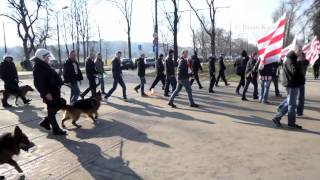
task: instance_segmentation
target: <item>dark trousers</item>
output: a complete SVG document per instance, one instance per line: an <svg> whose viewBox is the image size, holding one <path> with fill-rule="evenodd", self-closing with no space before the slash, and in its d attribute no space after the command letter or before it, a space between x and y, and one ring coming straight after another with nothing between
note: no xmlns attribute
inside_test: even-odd
<svg viewBox="0 0 320 180"><path fill-rule="evenodd" d="M236 92L239 92L242 85L243 88L245 84L245 74L238 74L240 77L241 78L238 85L236 89Z"/></svg>
<svg viewBox="0 0 320 180"><path fill-rule="evenodd" d="M194 81L195 79L198 85L200 89L201 87L202 89L202 86L200 82L198 73L196 73L195 72L194 77L195 78L191 79L190 83L191 87Z"/></svg>
<svg viewBox="0 0 320 180"><path fill-rule="evenodd" d="M164 94L167 95L168 95L169 91L169 87L171 83L172 91L173 92L174 92L176 88L177 82L176 78L173 74L172 76L168 76L166 77L165 90Z"/></svg>
<svg viewBox="0 0 320 180"><path fill-rule="evenodd" d="M60 130L60 128L58 124L56 119L56 115L59 110L60 109L52 105L48 104L47 105L47 111L48 115L43 121L43 123L46 123L51 125L53 132L56 132Z"/></svg>
<svg viewBox="0 0 320 180"><path fill-rule="evenodd" d="M123 80L122 76L118 76L120 77L114 77L113 86L106 95L106 98L110 97L112 94L116 89L118 84L120 84L120 85L122 88L123 94L123 98L127 98L126 93L126 86Z"/></svg>
<svg viewBox="0 0 320 180"><path fill-rule="evenodd" d="M89 92L90 90L92 95L92 96L96 94L96 89L97 85L95 81L95 78L88 78L89 83L89 87L80 95L83 97L85 97Z"/></svg>
<svg viewBox="0 0 320 180"><path fill-rule="evenodd" d="M316 63L318 62L316 62L313 67L314 73L314 78L317 79L319 78L319 65Z"/></svg>
<svg viewBox="0 0 320 180"><path fill-rule="evenodd" d="M210 80L209 91L213 91L213 88L215 84L216 80L216 79L215 75L211 75L210 78Z"/></svg>
<svg viewBox="0 0 320 180"><path fill-rule="evenodd" d="M146 81L145 77L139 77L140 79L140 84L135 87L134 89L138 90L139 89L140 89L141 95L145 94L144 90L144 86L146 82Z"/></svg>
<svg viewBox="0 0 320 180"><path fill-rule="evenodd" d="M156 78L155 79L150 88L150 90L154 88L158 83L160 81L161 81L164 88L165 84L165 75L163 74L157 74Z"/></svg>
<svg viewBox="0 0 320 180"><path fill-rule="evenodd" d="M216 85L218 85L220 78L224 81L225 85L227 85L228 84L225 76L225 71L223 70L224 71L219 71L219 73L217 77Z"/></svg>
<svg viewBox="0 0 320 180"><path fill-rule="evenodd" d="M301 85L303 86L300 86L299 91L298 101L297 112L298 115L303 115L304 110L305 94L305 85Z"/></svg>
<svg viewBox="0 0 320 180"><path fill-rule="evenodd" d="M274 84L275 91L275 95L278 96L280 95L279 86L279 76L276 76L276 75L272 77L272 80Z"/></svg>
<svg viewBox="0 0 320 180"><path fill-rule="evenodd" d="M249 86L251 82L253 84L254 88L253 94L253 98L258 98L258 85L257 78L246 78L245 84L242 96L242 98L246 98L246 94Z"/></svg>

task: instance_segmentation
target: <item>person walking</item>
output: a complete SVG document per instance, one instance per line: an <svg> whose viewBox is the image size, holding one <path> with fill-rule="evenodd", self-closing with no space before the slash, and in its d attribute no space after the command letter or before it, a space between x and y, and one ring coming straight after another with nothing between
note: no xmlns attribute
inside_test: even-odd
<svg viewBox="0 0 320 180"><path fill-rule="evenodd" d="M154 81L149 89L150 92L153 92L154 87L157 85L160 80L162 83L162 88L164 91L165 81L164 67L163 60L163 56L164 58L163 54L160 54L159 57L156 62L156 73L157 73L156 77Z"/></svg>
<svg viewBox="0 0 320 180"><path fill-rule="evenodd" d="M71 88L70 103L72 104L76 101L77 101L80 95L79 82L83 80L83 78L81 70L80 70L78 62L76 60L76 54L74 50L72 50L69 54L69 56L64 65L63 70L63 74L64 82L70 86Z"/></svg>
<svg viewBox="0 0 320 180"><path fill-rule="evenodd" d="M60 128L55 117L57 112L66 105L66 101L62 98L61 99L60 89L63 83L59 75L55 70L50 67L48 63L51 56L51 54L48 50L44 49L38 49L35 54L35 55L32 59L35 63L33 71L34 85L44 102L47 106L47 117L43 118L45 119L38 124L47 130L52 130L54 135L66 135L67 133Z"/></svg>
<svg viewBox="0 0 320 180"><path fill-rule="evenodd" d="M104 76L105 72L104 67L104 63L102 59L101 53L100 52L96 54L96 58L94 62L95 63L95 67L98 73L99 84L100 84L101 89L101 93L104 95L106 95L105 91L104 82Z"/></svg>
<svg viewBox="0 0 320 180"><path fill-rule="evenodd" d="M274 84L275 92L275 96L280 97L282 96L279 89L279 81L280 71L281 61L279 62L272 63L273 65L273 73L272 80Z"/></svg>
<svg viewBox="0 0 320 180"><path fill-rule="evenodd" d="M170 85L171 83L172 91L173 92L174 92L176 88L177 82L175 74L175 64L173 58L174 54L174 50L170 49L169 52L169 54L165 61L165 68L166 78L164 96L169 97L169 91Z"/></svg>
<svg viewBox="0 0 320 180"><path fill-rule="evenodd" d="M282 124L280 122L282 117L287 113L288 113L288 125L290 128L297 129L302 129L302 126L296 124L296 116L297 98L299 91L300 87L304 84L305 80L305 79L302 68L300 67L298 62L297 60L300 55L301 51L301 47L300 47L296 45L296 46L293 51L290 51L287 55L283 65L283 84L287 91L287 97L279 106L277 115L272 119L276 126L278 127L282 127Z"/></svg>
<svg viewBox="0 0 320 180"><path fill-rule="evenodd" d="M24 104L29 104L31 100L26 98L22 93L19 87L19 79L16 67L13 61L13 57L9 55L5 55L3 58L3 60L0 65L0 74L1 78L4 82L4 89L2 103L3 107L6 108L12 107L7 101L9 97L10 94L16 94L22 99Z"/></svg>
<svg viewBox="0 0 320 180"><path fill-rule="evenodd" d="M193 77L190 82L191 87L194 81L195 79L199 87L199 89L202 89L203 87L200 82L198 72L199 74L199 70L203 71L200 61L200 60L197 55L197 52L194 52L196 53L192 56L191 60L192 64L191 65L192 69L192 73Z"/></svg>
<svg viewBox="0 0 320 180"><path fill-rule="evenodd" d="M127 101L126 88L126 86L124 82L123 77L122 71L123 67L121 67L121 55L122 55L121 51L119 51L116 53L116 57L112 60L112 74L114 79L113 84L113 86L105 96L105 97L103 98L108 99L116 89L118 84L122 87L123 97L124 100Z"/></svg>
<svg viewBox="0 0 320 180"><path fill-rule="evenodd" d="M315 80L319 78L319 74L320 62L320 58L317 60L316 61L313 66L314 76L314 78Z"/></svg>
<svg viewBox="0 0 320 180"><path fill-rule="evenodd" d="M248 88L251 82L254 87L253 95L253 99L258 99L258 84L257 79L258 69L257 62L258 54L256 53L254 53L248 62L246 67L245 74L245 79L246 77L244 89L242 95L242 99L243 101L247 101L246 95Z"/></svg>
<svg viewBox="0 0 320 180"><path fill-rule="evenodd" d="M268 104L269 91L272 78L273 74L273 64L262 65L260 59L259 64L259 77L261 85L261 91L259 99L260 104L261 103Z"/></svg>
<svg viewBox="0 0 320 180"><path fill-rule="evenodd" d="M140 88L140 91L142 97L147 97L147 93L146 95L144 91L144 86L146 82L145 75L145 68L146 70L145 61L145 55L143 53L139 56L141 57L137 59L137 61L138 75L140 80L140 84L135 87L134 90L138 93Z"/></svg>
<svg viewBox="0 0 320 180"><path fill-rule="evenodd" d="M91 95L94 96L96 93L96 88L97 86L96 81L96 77L98 73L98 71L96 69L94 61L94 55L92 52L86 60L85 68L86 70L86 75L89 82L89 87L81 94L81 98L84 99L84 98L89 91L91 91Z"/></svg>
<svg viewBox="0 0 320 180"><path fill-rule="evenodd" d="M234 66L236 70L237 75L241 76L240 77L240 80L236 89L236 92L239 96L240 94L240 90L241 86L244 87L245 83L245 75L247 63L249 60L249 58L246 51L243 50L241 54L241 57L237 59L234 65Z"/></svg>
<svg viewBox="0 0 320 180"><path fill-rule="evenodd" d="M215 93L215 91L213 89L214 86L216 81L215 72L215 67L216 57L212 55L212 56L209 57L209 68L210 82L209 89L209 93Z"/></svg>
<svg viewBox="0 0 320 180"><path fill-rule="evenodd" d="M217 77L216 86L220 86L218 85L220 78L224 81L226 87L227 86L229 85L226 79L225 74L226 67L224 63L224 59L223 55L224 57L223 53L219 58L219 73Z"/></svg>
<svg viewBox="0 0 320 180"><path fill-rule="evenodd" d="M303 116L304 112L305 93L305 87L306 77L307 69L309 65L309 61L306 58L306 57L305 53L301 53L301 55L302 56L298 57L298 66L301 68L303 77L304 77L302 83L302 84L299 88L298 104L297 109L297 116Z"/></svg>
<svg viewBox="0 0 320 180"><path fill-rule="evenodd" d="M186 90L188 95L190 108L191 107L198 107L197 103L196 105L195 103L192 96L192 91L191 86L189 80L188 56L188 52L189 51L185 50L182 52L182 56L180 60L179 59L178 70L178 86L176 90L173 93L170 98L168 105L174 108L177 106L174 104L174 100L175 98L181 90L183 86Z"/></svg>

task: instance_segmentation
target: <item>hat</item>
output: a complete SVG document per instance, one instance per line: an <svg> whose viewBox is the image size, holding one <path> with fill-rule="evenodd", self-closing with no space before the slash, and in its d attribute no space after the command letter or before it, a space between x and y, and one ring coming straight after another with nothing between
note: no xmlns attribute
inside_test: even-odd
<svg viewBox="0 0 320 180"><path fill-rule="evenodd" d="M51 60L55 58L54 57L51 53L51 52L45 49L40 48L39 50L38 48L35 54L31 59L31 60L35 60L37 58L43 61L45 60L45 58L49 56L50 61Z"/></svg>
<svg viewBox="0 0 320 180"><path fill-rule="evenodd" d="M10 58L13 60L13 56L6 54L3 56L3 60L7 60L5 59Z"/></svg>

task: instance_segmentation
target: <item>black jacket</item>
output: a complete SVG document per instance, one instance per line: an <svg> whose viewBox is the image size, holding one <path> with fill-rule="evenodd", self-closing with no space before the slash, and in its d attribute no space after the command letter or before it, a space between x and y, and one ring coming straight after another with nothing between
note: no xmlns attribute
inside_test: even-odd
<svg viewBox="0 0 320 180"><path fill-rule="evenodd" d="M19 81L17 71L14 63L5 60L1 63L0 68L1 78L4 82L6 84L18 84Z"/></svg>
<svg viewBox="0 0 320 180"><path fill-rule="evenodd" d="M137 62L138 74L139 77L144 77L145 75L145 62L143 58L139 58L138 60L137 58Z"/></svg>
<svg viewBox="0 0 320 180"><path fill-rule="evenodd" d="M255 67L257 66L255 66L257 62L257 60L252 58L250 58L246 66L245 73L245 77L248 78L257 78L257 69Z"/></svg>
<svg viewBox="0 0 320 180"><path fill-rule="evenodd" d="M164 68L163 59L161 58L159 58L156 63L156 67L157 75L162 75L164 72Z"/></svg>
<svg viewBox="0 0 320 180"><path fill-rule="evenodd" d="M214 57L210 57L209 60L209 73L211 77L215 76L215 64L216 58Z"/></svg>
<svg viewBox="0 0 320 180"><path fill-rule="evenodd" d="M86 71L86 75L88 79L95 79L95 75L99 73L97 72L94 61L90 58L87 58L86 64L85 67Z"/></svg>
<svg viewBox="0 0 320 180"><path fill-rule="evenodd" d="M120 59L114 58L112 62L112 73L114 78L119 78L122 74L122 70L121 63Z"/></svg>
<svg viewBox="0 0 320 180"><path fill-rule="evenodd" d="M40 95L44 100L46 103L46 94L50 93L54 99L60 98L60 90L62 83L63 85L62 80L56 71L50 67L47 63L44 62L39 59L36 59L33 71L34 83L35 88L37 89L40 94Z"/></svg>
<svg viewBox="0 0 320 180"><path fill-rule="evenodd" d="M225 66L223 57L220 57L219 60L219 71L224 71L226 68L226 66Z"/></svg>
<svg viewBox="0 0 320 180"><path fill-rule="evenodd" d="M165 64L166 76L175 76L175 64L173 59L174 58L169 56L165 61Z"/></svg>
<svg viewBox="0 0 320 180"><path fill-rule="evenodd" d="M182 57L179 61L178 66L178 80L189 79L188 64L187 60L184 60Z"/></svg>
<svg viewBox="0 0 320 180"><path fill-rule="evenodd" d="M285 87L296 88L304 84L305 82L305 78L303 74L302 68L299 65L297 61L297 57L298 58L294 51L292 51L288 53L286 57L287 58L284 63L283 68L283 84Z"/></svg>
<svg viewBox="0 0 320 180"><path fill-rule="evenodd" d="M193 74L197 74L199 71L200 69L202 72L202 67L200 61L200 59L196 56L192 56L192 70Z"/></svg>
<svg viewBox="0 0 320 180"><path fill-rule="evenodd" d="M67 83L76 83L78 81L84 80L83 79L82 73L77 62L69 59L65 62L63 69L63 74L64 82ZM75 73L77 72L75 72L73 63L76 63L78 74Z"/></svg>
<svg viewBox="0 0 320 180"><path fill-rule="evenodd" d="M261 71L259 68L259 72L260 76L273 76L274 72L273 71L274 67L273 69L273 64L272 63L270 64L264 65L263 69Z"/></svg>
<svg viewBox="0 0 320 180"><path fill-rule="evenodd" d="M307 69L309 65L309 61L305 59L304 60L298 61L298 66L301 67L302 72L303 76L303 83L304 85L306 80L305 76L306 78Z"/></svg>
<svg viewBox="0 0 320 180"><path fill-rule="evenodd" d="M234 62L234 66L236 69L236 73L239 75L245 74L246 71L246 67L249 60L249 57L247 56L242 56L241 58L237 59L235 63Z"/></svg>

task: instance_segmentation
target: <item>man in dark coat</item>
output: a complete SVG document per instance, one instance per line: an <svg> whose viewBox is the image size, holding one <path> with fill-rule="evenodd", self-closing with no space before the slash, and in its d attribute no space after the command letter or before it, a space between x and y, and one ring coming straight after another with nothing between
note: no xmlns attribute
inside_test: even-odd
<svg viewBox="0 0 320 180"><path fill-rule="evenodd" d="M314 76L314 78L315 80L319 78L319 74L320 62L320 58L318 58L318 61L317 59L313 66Z"/></svg>
<svg viewBox="0 0 320 180"><path fill-rule="evenodd" d="M213 88L215 84L216 80L215 73L215 67L216 57L214 56L210 56L209 59L209 68L210 82L209 89L209 93L214 93Z"/></svg>
<svg viewBox="0 0 320 180"><path fill-rule="evenodd" d="M138 92L140 88L141 96L143 97L147 97L147 94L145 94L144 89L144 84L146 83L145 74L146 65L145 64L145 55L143 54L141 54L139 59L137 59L137 61L138 75L140 80L140 84L135 87L134 89L138 94Z"/></svg>
<svg viewBox="0 0 320 180"><path fill-rule="evenodd" d="M240 76L240 80L238 85L236 89L236 93L239 95L240 94L240 90L241 86L244 87L245 83L245 74L247 63L249 60L249 56L248 56L246 51L242 51L241 56L239 59L237 59L234 65L234 66L236 69L236 74Z"/></svg>
<svg viewBox="0 0 320 180"><path fill-rule="evenodd" d="M280 70L281 62L282 61L273 63L273 75L272 80L274 84L275 91L275 95L278 97L281 97L281 94L279 88L279 82Z"/></svg>
<svg viewBox="0 0 320 180"><path fill-rule="evenodd" d="M60 89L62 84L62 80L55 70L50 67L48 63L49 62L50 52L45 49L38 49L35 54L35 58L32 58L35 63L33 73L34 81L34 85L40 94L40 95L43 100L47 105L47 111L48 115L41 123L40 121L40 126L48 130L52 129L54 135L66 135L66 132L60 129L55 116L60 109L65 106L66 102L65 100L61 98Z"/></svg>
<svg viewBox="0 0 320 180"><path fill-rule="evenodd" d="M78 99L80 95L80 91L78 83L83 80L83 78L82 73L76 60L76 54L74 50L72 50L69 55L69 57L66 61L63 68L63 73L64 81L65 83L70 85L71 89L70 102L71 104L78 100Z"/></svg>
<svg viewBox="0 0 320 180"><path fill-rule="evenodd" d="M163 82L162 83L162 87L164 90L165 82L165 76L164 71L163 56L164 58L163 54L160 54L160 55L156 62L156 73L157 73L156 77L149 90L149 91L153 91L151 90L156 86L159 81Z"/></svg>
<svg viewBox="0 0 320 180"><path fill-rule="evenodd" d="M281 118L287 113L288 113L288 125L290 128L297 129L302 129L302 126L296 124L296 117L297 99L299 92L299 88L305 83L305 79L302 68L299 64L297 60L298 58L301 54L301 47L297 46L294 49L294 51L290 51L287 55L283 65L283 84L287 91L287 97L279 106L277 115L272 119L275 124L278 128L282 126L280 122Z"/></svg>
<svg viewBox="0 0 320 180"><path fill-rule="evenodd" d="M13 62L13 57L11 56L4 56L3 61L0 66L1 79L4 81L4 89L2 103L3 107L12 107L7 101L8 98L10 93L18 94L19 97L23 100L24 104L28 104L31 100L25 98L20 91L18 83L19 83L19 80L16 68L14 63Z"/></svg>
<svg viewBox="0 0 320 180"><path fill-rule="evenodd" d="M98 73L98 70L97 72L96 67L94 61L94 55L92 52L88 58L87 58L85 67L86 71L86 75L89 82L89 87L81 94L81 98L84 99L84 98L89 91L91 91L91 94L92 96L96 94L96 88L97 86L96 81L96 77Z"/></svg>
<svg viewBox="0 0 320 180"><path fill-rule="evenodd" d="M221 78L225 83L226 87L227 86L229 85L226 79L225 74L226 67L224 63L224 59L222 54L219 58L219 73L217 77L216 86L220 86L218 85L220 78L221 76Z"/></svg>
<svg viewBox="0 0 320 180"><path fill-rule="evenodd" d="M198 72L199 74L199 70L203 71L200 61L200 59L198 57L196 51L194 55L193 55L191 59L192 61L192 73L193 77L190 82L191 87L194 81L195 80L196 80L200 90L201 89L203 88L200 82Z"/></svg>
<svg viewBox="0 0 320 180"><path fill-rule="evenodd" d="M169 52L169 54L165 61L165 65L166 79L165 87L164 96L169 97L169 87L171 83L172 91L173 92L174 92L176 88L177 82L175 72L175 63L173 59L174 54L174 50L170 49Z"/></svg>
<svg viewBox="0 0 320 180"><path fill-rule="evenodd" d="M186 90L188 95L190 108L191 107L198 107L197 103L196 105L195 103L192 96L192 91L191 86L189 81L188 58L188 52L189 51L185 50L182 52L182 56L180 60L179 59L178 70L178 86L177 88L171 96L168 105L175 109L176 105L174 104L174 100L175 98L181 90L183 86Z"/></svg>
<svg viewBox="0 0 320 180"><path fill-rule="evenodd" d="M107 99L111 96L114 91L116 90L118 83L121 85L123 92L123 98L126 102L127 101L126 90L126 86L123 80L123 76L122 71L123 67L121 67L121 53L119 50L116 54L116 57L113 59L112 64L112 72L114 80L113 82L113 86L109 91L104 98Z"/></svg>
<svg viewBox="0 0 320 180"><path fill-rule="evenodd" d="M248 62L246 68L245 72L245 76L246 80L245 79L245 84L242 96L242 100L247 102L246 93L250 84L251 82L254 87L253 95L253 99L258 99L258 86L257 82L258 70L258 66L256 66L257 62L258 54L256 53L255 52Z"/></svg>

